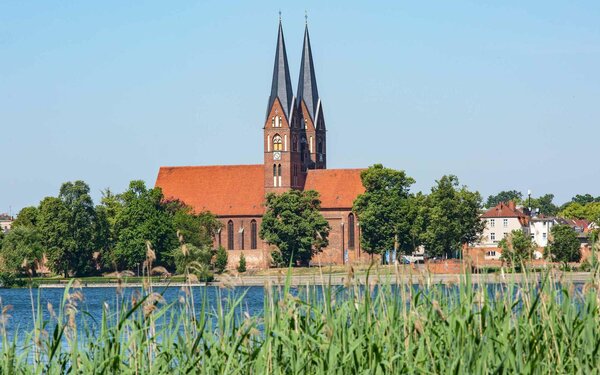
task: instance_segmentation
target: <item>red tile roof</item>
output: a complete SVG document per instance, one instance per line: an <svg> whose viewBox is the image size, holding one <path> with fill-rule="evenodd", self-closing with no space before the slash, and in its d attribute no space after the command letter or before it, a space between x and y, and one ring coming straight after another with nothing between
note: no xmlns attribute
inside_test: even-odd
<svg viewBox="0 0 600 375"><path fill-rule="evenodd" d="M155 186L161 187L166 199L178 199L189 205L197 212L208 210L219 216L250 215L262 215L264 211L264 165L201 166L175 167L161 167L159 171Z"/></svg>
<svg viewBox="0 0 600 375"><path fill-rule="evenodd" d="M496 206L486 211L482 216L484 218L508 217L526 217L526 215L518 209L510 207L511 206L506 204L502 202Z"/></svg>
<svg viewBox="0 0 600 375"><path fill-rule="evenodd" d="M319 170L309 170L307 176L305 186L305 190L317 190L320 194L322 208L351 208L356 197L365 191L364 187L360 178L360 174L363 169L321 169Z"/></svg>

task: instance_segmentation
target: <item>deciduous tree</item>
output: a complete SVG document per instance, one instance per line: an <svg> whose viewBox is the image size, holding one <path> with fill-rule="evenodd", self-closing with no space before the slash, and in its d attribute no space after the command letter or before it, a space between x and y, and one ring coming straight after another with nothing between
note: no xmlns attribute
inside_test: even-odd
<svg viewBox="0 0 600 375"><path fill-rule="evenodd" d="M487 199L485 206L487 208L491 208L497 205L502 202L507 203L510 201L517 203L521 202L523 197L521 192L514 190L508 191L502 191L495 195L490 195Z"/></svg>
<svg viewBox="0 0 600 375"><path fill-rule="evenodd" d="M523 230L513 230L511 233L500 241L499 245L502 249L502 254L501 259L509 265L520 269L523 262L532 258L535 245L530 237L523 232Z"/></svg>
<svg viewBox="0 0 600 375"><path fill-rule="evenodd" d="M581 246L574 229L567 225L554 225L551 229L551 234L549 244L546 250L546 256L550 258L551 260L563 263L574 262L578 262L581 258L581 251L580 246Z"/></svg>
<svg viewBox="0 0 600 375"><path fill-rule="evenodd" d="M266 211L263 217L259 234L261 238L270 244L277 246L281 253L285 264L302 265L308 265L313 255L321 251L328 243L328 237L330 229L329 224L320 212L320 202L318 193L312 190L304 191L291 190L280 195L269 193L266 198Z"/></svg>

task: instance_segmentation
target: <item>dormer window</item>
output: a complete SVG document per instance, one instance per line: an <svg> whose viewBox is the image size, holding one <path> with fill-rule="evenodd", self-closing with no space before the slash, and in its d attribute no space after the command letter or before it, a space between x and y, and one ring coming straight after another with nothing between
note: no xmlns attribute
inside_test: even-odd
<svg viewBox="0 0 600 375"><path fill-rule="evenodd" d="M282 149L282 139L280 135L276 134L273 138L273 151L281 151Z"/></svg>

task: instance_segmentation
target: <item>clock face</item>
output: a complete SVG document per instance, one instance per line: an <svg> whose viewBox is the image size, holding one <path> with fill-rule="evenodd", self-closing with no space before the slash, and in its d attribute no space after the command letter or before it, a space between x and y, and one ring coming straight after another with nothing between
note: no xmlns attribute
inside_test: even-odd
<svg viewBox="0 0 600 375"><path fill-rule="evenodd" d="M281 153L279 152L274 152L273 155L273 159L276 160L280 160L281 158Z"/></svg>

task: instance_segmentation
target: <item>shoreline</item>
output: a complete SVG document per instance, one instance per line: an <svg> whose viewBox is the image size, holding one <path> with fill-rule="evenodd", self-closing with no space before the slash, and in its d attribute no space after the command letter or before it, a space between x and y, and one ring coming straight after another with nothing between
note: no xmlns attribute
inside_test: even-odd
<svg viewBox="0 0 600 375"><path fill-rule="evenodd" d="M188 283L179 281L175 282L152 281L152 287L181 287L185 286L202 287L208 286L219 287L252 287L270 285L275 286L284 285L286 281L286 275L252 276L226 276L217 277L214 282L206 282ZM369 276L370 283L417 284L425 283L430 284L458 284L465 278L465 274L431 274L427 275L413 274L389 274L377 275L373 274ZM329 285L340 286L348 283L348 274L332 274L330 275L291 275L290 280L290 286L324 286ZM546 273L536 272L525 275L521 273L507 273L502 275L497 273L483 274L470 274L472 284L520 283L524 278L540 280ZM558 271L552 273L552 277L558 281L578 283L584 283L592 280L592 274L588 272L562 272ZM134 288L142 288L144 283L138 282L127 283L107 282L89 282L81 281L82 288L115 288L119 287ZM65 288L69 283L49 283L37 285L39 289ZM352 282L361 285L367 285L367 276L363 274L355 275Z"/></svg>

